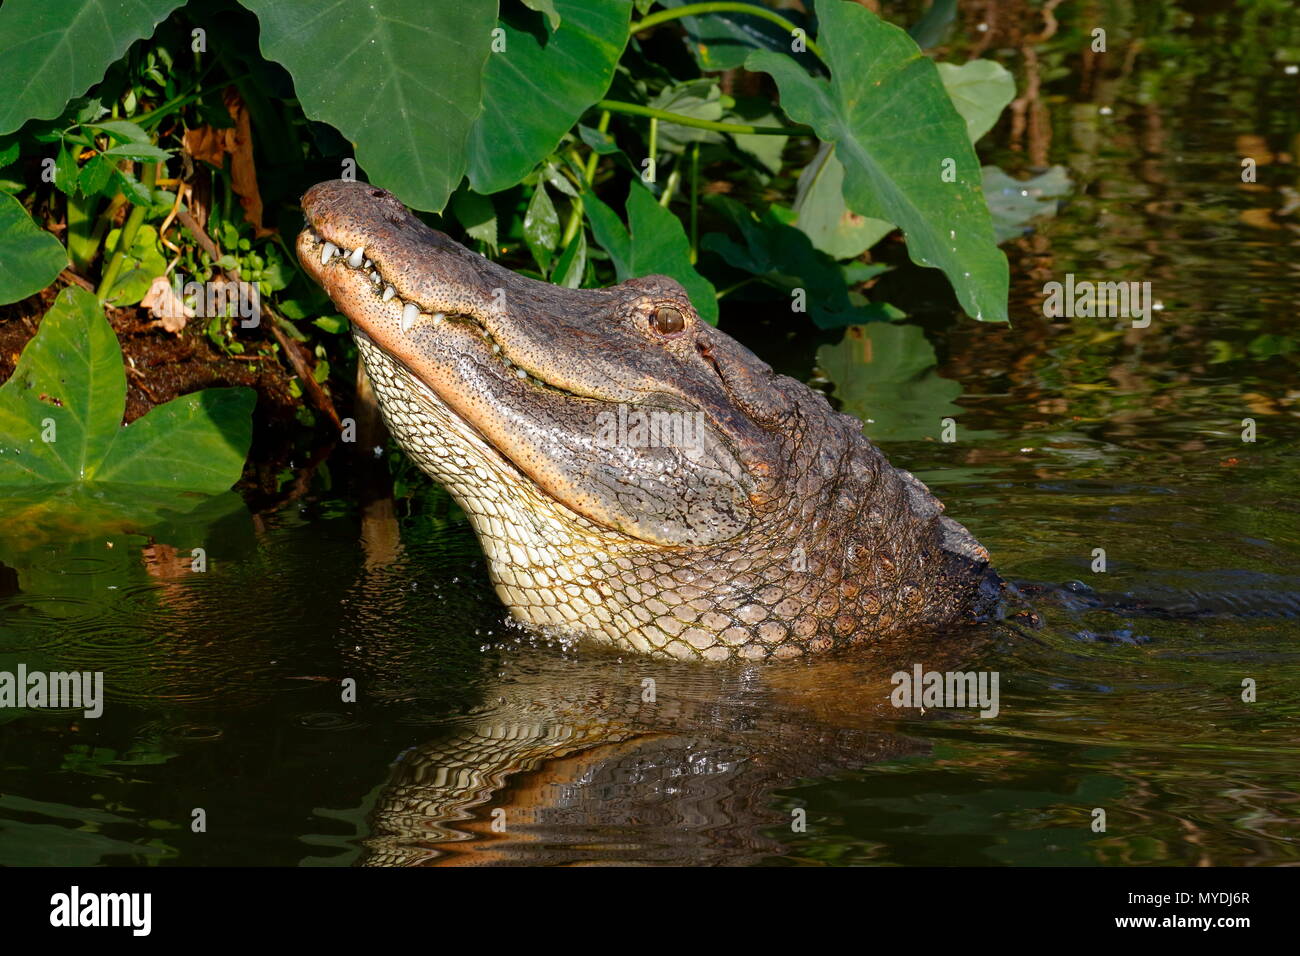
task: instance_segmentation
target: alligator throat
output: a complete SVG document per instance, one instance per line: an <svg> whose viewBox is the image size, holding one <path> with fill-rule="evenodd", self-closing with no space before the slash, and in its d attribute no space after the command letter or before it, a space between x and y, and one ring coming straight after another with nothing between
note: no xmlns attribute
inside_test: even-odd
<svg viewBox="0 0 1300 956"><path fill-rule="evenodd" d="M299 259L352 322L356 342L389 428L409 456L452 494L469 516L487 557L496 591L518 621L654 655L710 660L788 658L896 634L949 629L986 612L998 589L986 552L913 475L892 467L861 433L861 422L834 411L819 393L773 371L732 338L701 322L679 283L655 275L599 290L568 290L518 276L426 226L389 193L363 183L332 181L315 186L302 200L308 224L298 238Z"/></svg>

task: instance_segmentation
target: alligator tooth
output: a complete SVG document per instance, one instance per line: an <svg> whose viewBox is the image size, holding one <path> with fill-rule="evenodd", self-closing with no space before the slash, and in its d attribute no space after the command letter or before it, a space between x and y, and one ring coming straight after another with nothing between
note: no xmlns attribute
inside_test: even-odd
<svg viewBox="0 0 1300 956"><path fill-rule="evenodd" d="M354 268L360 268L364 260L364 247L359 247L351 253L348 259L348 264Z"/></svg>
<svg viewBox="0 0 1300 956"><path fill-rule="evenodd" d="M392 285L387 285L384 290L382 298L382 301L387 302L395 295L395 289Z"/></svg>
<svg viewBox="0 0 1300 956"><path fill-rule="evenodd" d="M400 325L402 333L406 333L415 322L419 314L419 307L414 303L406 303L403 309Z"/></svg>
<svg viewBox="0 0 1300 956"><path fill-rule="evenodd" d="M320 261L321 265L327 264L331 257L335 255L338 251L337 247L332 242L325 242L323 246Z"/></svg>
<svg viewBox="0 0 1300 956"><path fill-rule="evenodd" d="M370 277L373 284L377 286L381 284L382 280L380 276L377 272L371 272Z"/></svg>
<svg viewBox="0 0 1300 956"><path fill-rule="evenodd" d="M493 353L498 355L501 351L501 348L499 344L493 344Z"/></svg>
<svg viewBox="0 0 1300 956"><path fill-rule="evenodd" d="M373 264L371 260L367 258L364 263L364 267L368 270L372 268Z"/></svg>
<svg viewBox="0 0 1300 956"><path fill-rule="evenodd" d="M516 373L517 377L521 379L525 379L528 377L528 373L522 368L517 368Z"/></svg>
<svg viewBox="0 0 1300 956"><path fill-rule="evenodd" d="M445 314L440 312L434 314L432 318L433 324L437 325L442 323L445 319Z"/></svg>

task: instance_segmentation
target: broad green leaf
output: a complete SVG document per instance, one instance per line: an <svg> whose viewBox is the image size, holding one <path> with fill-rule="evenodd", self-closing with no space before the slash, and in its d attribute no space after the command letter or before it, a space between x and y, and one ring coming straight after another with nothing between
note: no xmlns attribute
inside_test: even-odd
<svg viewBox="0 0 1300 956"><path fill-rule="evenodd" d="M251 438L251 411L256 395L249 389L211 389L182 397L154 409L128 427L122 428L126 383L119 343L94 296L74 286L62 290L23 352L12 376L0 389L0 485L50 485L102 481L214 493L226 489L238 479Z"/></svg>
<svg viewBox="0 0 1300 956"><path fill-rule="evenodd" d="M6 78L5 96L0 99L0 133L11 132L31 118L47 119L57 116L72 97L77 96L102 79L109 65L120 59L135 40L152 35L157 24L182 3L178 0L7 0L0 9L0 77Z"/></svg>
<svg viewBox="0 0 1300 956"><path fill-rule="evenodd" d="M145 416L120 429L96 475L96 480L217 493L227 489L239 478L251 439L251 414L257 395L249 388L210 388L176 398L150 410Z"/></svg>
<svg viewBox="0 0 1300 956"><path fill-rule="evenodd" d="M0 194L0 305L20 300L48 286L69 262L63 246L55 237L36 224L19 201L8 194Z"/></svg>
<svg viewBox="0 0 1300 956"><path fill-rule="evenodd" d="M420 210L440 211L467 169L469 133L481 109L483 75L496 22L496 2L427 3L416 0L339 0L324 7L315 0L242 0L260 18L262 54L284 65L293 77L297 95L308 117L332 124L356 145L357 159L374 182L390 189L409 205Z"/></svg>
<svg viewBox="0 0 1300 956"><path fill-rule="evenodd" d="M990 216L981 190L978 160L966 134L966 126L944 89L935 66L900 28L887 24L861 6L841 0L818 0L816 7L821 28L819 39L831 66L832 80L811 77L788 57L766 51L750 53L747 68L770 73L777 82L784 111L796 121L811 125L823 141L834 143L845 172L843 192L850 209L861 215L899 224L906 234L910 257L919 264L943 269L965 310L978 320L1006 321L1009 266L995 243ZM948 170L956 181L944 181Z"/></svg>
<svg viewBox="0 0 1300 956"><path fill-rule="evenodd" d="M772 176L779 174L783 165L783 155L790 138L782 135L735 134L732 138L739 149L753 158ZM774 109L770 101L756 98L739 101L732 113L724 116L724 121L764 126L780 126L784 121Z"/></svg>
<svg viewBox="0 0 1300 956"><path fill-rule="evenodd" d="M672 213L660 206L651 193L638 182L633 182L627 201L628 227L624 226L615 212L590 192L584 198L584 204L596 241L610 254L619 280L661 273L677 280L686 290L701 319L710 324L717 324L718 310L715 290L711 283L696 271L690 262L690 244L679 220Z"/></svg>
<svg viewBox="0 0 1300 956"><path fill-rule="evenodd" d="M783 292L793 308L796 303L802 304L816 325L822 328L834 328L883 317L881 309L860 309L851 302L844 273L830 257L814 248L807 235L798 229L782 223L771 208L758 218L743 204L731 198L718 196L712 199L709 204L722 214L730 228L730 234L710 233L701 238L701 246L717 253L731 266L753 274Z"/></svg>
<svg viewBox="0 0 1300 956"><path fill-rule="evenodd" d="M629 0L555 0L561 23L549 35L539 36L514 16L504 15L499 25L505 32L505 50L490 54L483 72L483 110L474 125L469 140L469 178L474 190L488 195L518 183L537 163L550 154L579 117L607 92L627 39L631 7Z"/></svg>
<svg viewBox="0 0 1300 956"><path fill-rule="evenodd" d="M0 484L65 483L93 479L121 424L125 405L126 381L119 343L94 296L76 287L63 288L22 353L10 379L0 389Z"/></svg>
<svg viewBox="0 0 1300 956"><path fill-rule="evenodd" d="M808 234L817 248L839 259L856 257L896 228L894 224L852 213L845 202L842 187L844 172L831 144L823 142L817 154L800 175L795 203L799 228ZM1014 81L1001 66L991 61L977 60L960 67L939 63L941 77L954 104L967 123L967 133L973 143L989 129L1015 94ZM996 240L1001 243L1006 237L998 227L997 214L990 195L988 199L993 214ZM993 71L981 66L982 62L992 64Z"/></svg>
<svg viewBox="0 0 1300 956"><path fill-rule="evenodd" d="M959 66L949 63L937 63L941 79L955 107L966 122L968 137L973 144L994 126L1005 107L1014 99L1016 91L1014 79L1006 69L993 60L976 59Z"/></svg>
<svg viewBox="0 0 1300 956"><path fill-rule="evenodd" d="M553 252L560 238L561 230L557 212L544 183L538 182L526 211L523 223L523 234L530 251L544 274L549 272Z"/></svg>
<svg viewBox="0 0 1300 956"><path fill-rule="evenodd" d="M495 253L498 242L498 222L495 208L491 200L487 197L466 189L459 189L451 198L452 212L470 237L486 243Z"/></svg>
<svg viewBox="0 0 1300 956"><path fill-rule="evenodd" d="M833 395L847 412L864 421L864 432L873 440L920 440L937 437L942 418L959 416L963 410L953 403L963 390L960 384L937 375L935 352L918 326L881 322L847 328L840 343L820 346L817 351L817 366L834 385Z"/></svg>
<svg viewBox="0 0 1300 956"><path fill-rule="evenodd" d="M834 155L835 147L830 143L822 143L817 153L799 177L794 205L798 228L807 235L816 248L837 259L853 259L872 246L895 228L893 224L857 214L849 209L844 199L843 186L844 168Z"/></svg>

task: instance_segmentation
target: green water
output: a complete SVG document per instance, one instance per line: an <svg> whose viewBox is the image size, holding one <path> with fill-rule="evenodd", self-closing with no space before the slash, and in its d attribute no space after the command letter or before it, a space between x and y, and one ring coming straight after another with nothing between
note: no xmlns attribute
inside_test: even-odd
<svg viewBox="0 0 1300 956"><path fill-rule="evenodd" d="M971 634L790 666L703 668L547 645L506 625L469 526L440 493L399 479L399 501L361 509L346 455L336 454L288 503L256 516L241 499L135 501L115 518L102 501L0 502L0 668L104 671L108 699L98 720L65 711L0 710L0 863L347 865L360 862L590 862L976 864L1274 864L1300 861L1300 468L1295 307L1300 298L1299 76L1284 73L1300 38L1250 14L1262 4L1193 19L1164 14L1120 17L1112 43L1140 37L1150 52L1085 84L1060 49L1043 50L1050 161L1065 165L1074 185L1060 213L1012 244L1012 328L955 322L937 274L903 267L885 281L915 324L815 339L735 307L723 325L786 372L827 385L898 464L916 471L987 547L1005 578L1029 587L1079 581L1097 593L1052 587L1023 598L1044 626L988 627ZM1044 319L1042 284L1070 272L1082 279L1149 281L1162 308L1145 330L1116 319ZM1001 697L996 719L956 710L903 711L889 706L890 673L912 667L997 671ZM1000 131L987 160L1017 172L1027 163ZM1240 158L1260 152L1258 183L1241 183ZM943 417L956 421L955 442L938 441ZM205 549L206 572L191 571L194 547ZM1243 418L1254 419L1257 441L1242 442ZM1106 573L1093 572L1095 548L1106 551ZM347 679L357 683L356 703L341 699Z"/></svg>

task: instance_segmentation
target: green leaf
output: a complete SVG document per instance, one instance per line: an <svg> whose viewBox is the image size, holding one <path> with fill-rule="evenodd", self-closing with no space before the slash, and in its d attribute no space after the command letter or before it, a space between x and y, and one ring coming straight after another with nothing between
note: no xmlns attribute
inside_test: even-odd
<svg viewBox="0 0 1300 956"><path fill-rule="evenodd" d="M872 246L895 228L893 224L876 219L862 216L850 210L844 200L843 187L844 168L835 157L833 143L822 143L818 152L799 177L794 205L798 228L806 234L816 248L837 259L853 259Z"/></svg>
<svg viewBox="0 0 1300 956"><path fill-rule="evenodd" d="M69 196L75 195L79 173L75 151L65 143L60 147L55 161L53 183L58 190Z"/></svg>
<svg viewBox="0 0 1300 956"><path fill-rule="evenodd" d="M585 231L579 230L572 241L557 260L552 279L559 285L569 288L580 288L585 274L587 259L587 245Z"/></svg>
<svg viewBox="0 0 1300 956"><path fill-rule="evenodd" d="M818 328L834 328L865 321L871 316L851 303L843 271L830 257L814 248L809 238L797 228L782 223L771 208L758 218L743 204L731 198L719 196L711 198L709 205L720 213L731 228L730 235L711 233L701 238L701 246L720 255L731 266L751 273L784 292L791 303L795 301L792 293L801 288L806 309ZM735 241L731 235L739 236L743 244Z"/></svg>
<svg viewBox="0 0 1300 956"><path fill-rule="evenodd" d="M82 122L83 126L104 131L119 142L127 143L146 144L152 143L149 133L137 124L126 120L106 120L101 122Z"/></svg>
<svg viewBox="0 0 1300 956"><path fill-rule="evenodd" d="M486 243L495 252L498 242L498 221L495 208L491 200L487 197L466 189L459 189L451 198L452 212L470 237Z"/></svg>
<svg viewBox="0 0 1300 956"><path fill-rule="evenodd" d="M168 151L151 144L135 143L124 143L106 149L101 155L145 161L167 161L171 155Z"/></svg>
<svg viewBox="0 0 1300 956"><path fill-rule="evenodd" d="M251 438L251 411L256 395L249 389L212 389L179 398L154 409L127 428L120 427L125 403L126 381L119 344L94 296L74 286L61 291L23 352L12 376L0 389L0 485L42 485L105 481L216 493L237 481Z"/></svg>
<svg viewBox="0 0 1300 956"><path fill-rule="evenodd" d="M845 168L843 192L850 209L861 215L899 224L907 236L910 257L920 265L942 268L966 311L981 321L1007 320L1008 265L995 243L990 216L981 190L979 164L967 137L965 123L952 105L933 63L923 56L905 32L881 20L861 6L841 0L818 0L816 7L821 27L819 39L831 68L832 80L810 77L790 57L758 50L747 58L747 68L772 74L780 90L782 108L793 120L811 125L822 140L836 144L836 156ZM951 168L956 181L946 183L941 175Z"/></svg>
<svg viewBox="0 0 1300 956"><path fill-rule="evenodd" d="M96 476L96 480L218 493L227 489L239 478L251 439L251 415L257 394L249 388L210 388L176 398L156 407L136 421L120 429Z"/></svg>
<svg viewBox="0 0 1300 956"><path fill-rule="evenodd" d="M527 208L523 223L523 232L525 240L534 258L544 274L549 273L552 254L561 236L561 229L557 212L543 182L539 182Z"/></svg>
<svg viewBox="0 0 1300 956"><path fill-rule="evenodd" d="M357 158L373 182L386 186L414 209L440 211L466 171L468 137L482 106L482 79L496 21L495 2L427 3L416 0L337 0L324 10L316 0L243 0L260 18L262 54L286 67L294 79L296 93L308 117L331 124L356 145Z"/></svg>
<svg viewBox="0 0 1300 956"><path fill-rule="evenodd" d="M955 107L966 122L968 137L973 144L994 126L1005 107L1014 99L1016 91L1014 80L1009 72L994 60L976 59L959 66L949 63L937 63L940 77Z"/></svg>
<svg viewBox="0 0 1300 956"><path fill-rule="evenodd" d="M499 24L505 35L505 50L491 54L483 71L483 107L470 136L469 182L478 193L491 194L516 184L541 160L550 154L579 117L607 92L627 39L631 7L629 0L555 0L562 22L550 35L539 37L515 17L504 15Z"/></svg>
<svg viewBox="0 0 1300 956"><path fill-rule="evenodd" d="M18 200L7 194L0 194L0 305L20 300L48 286L68 263L66 251L57 239L34 222Z"/></svg>
<svg viewBox="0 0 1300 956"><path fill-rule="evenodd" d="M82 167L78 179L78 188L85 197L93 197L99 195L109 183L115 167L112 161L104 158L101 154L93 157Z"/></svg>
<svg viewBox="0 0 1300 956"><path fill-rule="evenodd" d="M182 3L178 0L81 0L75 3L46 0L7 0L0 9L0 76L6 79L5 97L0 98L0 133L11 132L31 118L49 119L58 115L73 96L77 96L102 79L109 65L120 59L134 41L152 34L157 24Z"/></svg>
<svg viewBox="0 0 1300 956"><path fill-rule="evenodd" d="M626 204L629 222L626 228L613 210L590 192L584 198L584 205L595 239L610 254L619 280L661 273L677 280L686 290L701 319L710 324L717 324L718 308L714 286L696 271L690 262L690 245L680 222L672 213L660 206L652 194L638 182L633 182Z"/></svg>
<svg viewBox="0 0 1300 956"><path fill-rule="evenodd" d="M327 332L333 334L338 334L348 330L350 326L349 320L344 316L337 314L335 315L321 316L313 320L313 324Z"/></svg>

